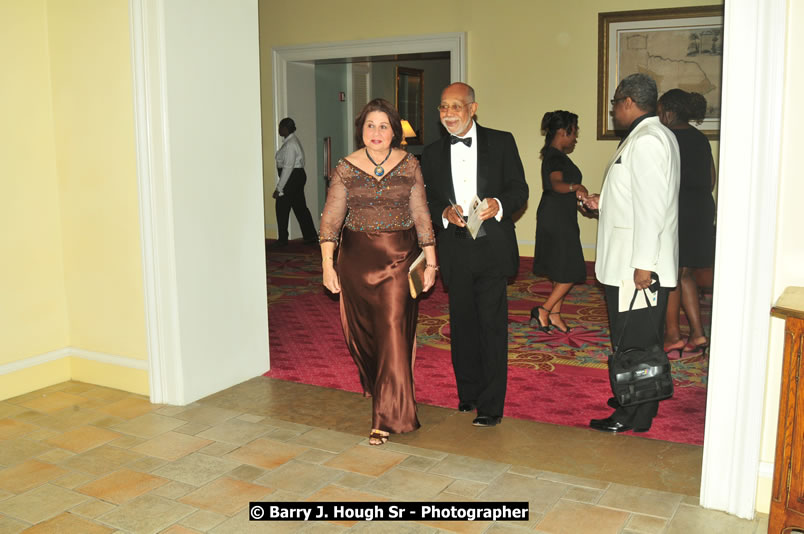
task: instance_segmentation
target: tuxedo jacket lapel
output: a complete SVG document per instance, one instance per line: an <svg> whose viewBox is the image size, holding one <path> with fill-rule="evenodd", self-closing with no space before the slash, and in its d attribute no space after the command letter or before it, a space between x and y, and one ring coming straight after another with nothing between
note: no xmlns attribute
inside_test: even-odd
<svg viewBox="0 0 804 534"><path fill-rule="evenodd" d="M620 144L612 157L608 163L604 172L604 177L608 175L610 168L618 159L629 142L630 139L626 138L626 140L621 144Z"/></svg>
<svg viewBox="0 0 804 534"><path fill-rule="evenodd" d="M477 189L476 194L481 200L487 197L489 178L488 173L489 163L488 159L489 155L488 138L484 128L478 125L476 126L477 138Z"/></svg>
<svg viewBox="0 0 804 534"><path fill-rule="evenodd" d="M448 137L442 138L441 160L444 170L440 175L444 177L445 182L442 185L443 189L449 200L456 203L456 195L454 189L451 167L451 145Z"/></svg>
<svg viewBox="0 0 804 534"><path fill-rule="evenodd" d="M631 131L622 143L618 147L605 169L604 178L608 173L611 166L620 158L622 153L628 145L635 137L639 135L639 132L650 124L649 120L643 120Z"/></svg>

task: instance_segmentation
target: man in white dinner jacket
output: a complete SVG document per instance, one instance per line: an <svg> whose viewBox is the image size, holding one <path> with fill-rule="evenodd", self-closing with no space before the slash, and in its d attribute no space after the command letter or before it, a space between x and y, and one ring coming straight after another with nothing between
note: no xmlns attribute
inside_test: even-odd
<svg viewBox="0 0 804 534"><path fill-rule="evenodd" d="M656 112L658 94L654 80L645 74L633 74L620 81L611 103L611 113L616 128L624 132L624 136L607 167L602 192L587 199L586 206L599 209L599 219L595 270L597 279L604 285L611 335L612 345L616 344L623 332L623 322L628 315L627 328L621 343L621 347L644 347L663 342L667 295L677 282L678 256L678 198L680 178L680 161L678 145L674 134L659 122ZM616 433L631 430L638 432L648 431L658 410L658 400L623 408L612 397L608 402L615 410L608 418L590 420L590 427L597 430ZM620 311L620 288L628 292L629 303L634 289L656 288L658 292L656 308ZM651 286L653 277L659 283Z"/></svg>

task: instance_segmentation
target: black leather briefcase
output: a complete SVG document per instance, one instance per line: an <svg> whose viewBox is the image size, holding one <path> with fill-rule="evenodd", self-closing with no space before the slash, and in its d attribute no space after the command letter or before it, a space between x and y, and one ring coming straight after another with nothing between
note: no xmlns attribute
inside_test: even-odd
<svg viewBox="0 0 804 534"><path fill-rule="evenodd" d="M657 343L645 348L621 348L622 334L614 352L608 358L608 368L611 387L615 397L621 406L629 406L652 401L658 401L673 397L673 382L671 372L671 366L657 333ZM639 290L636 290L631 301L630 312ZM646 293L645 295L647 306L651 307ZM623 335L628 322L626 316L626 323L623 329Z"/></svg>

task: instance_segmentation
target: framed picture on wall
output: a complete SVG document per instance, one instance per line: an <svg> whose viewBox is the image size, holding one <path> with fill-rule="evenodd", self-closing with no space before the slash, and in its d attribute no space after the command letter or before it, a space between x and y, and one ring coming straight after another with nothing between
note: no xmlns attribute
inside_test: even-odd
<svg viewBox="0 0 804 534"><path fill-rule="evenodd" d="M696 126L711 139L719 136L720 116L723 40L723 5L708 6L599 13L598 58L598 118L597 139L618 139L610 113L610 102L620 80L633 73L643 73L651 76L657 83L659 96L670 89L677 88L702 94L707 99L707 111L703 123Z"/></svg>

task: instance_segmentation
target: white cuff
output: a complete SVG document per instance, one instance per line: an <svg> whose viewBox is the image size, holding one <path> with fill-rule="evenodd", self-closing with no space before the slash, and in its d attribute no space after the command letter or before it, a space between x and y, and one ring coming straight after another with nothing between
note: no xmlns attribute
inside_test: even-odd
<svg viewBox="0 0 804 534"><path fill-rule="evenodd" d="M501 221L503 214L503 207L501 203L498 198L494 197L494 198L497 202L499 207L499 211L498 212L495 216L494 218L499 222Z"/></svg>

